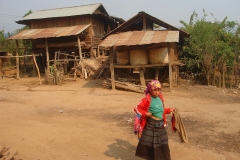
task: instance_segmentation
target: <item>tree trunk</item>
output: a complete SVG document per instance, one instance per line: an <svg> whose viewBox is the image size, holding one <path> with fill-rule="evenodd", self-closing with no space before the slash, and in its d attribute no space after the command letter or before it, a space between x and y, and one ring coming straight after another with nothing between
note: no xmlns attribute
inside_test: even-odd
<svg viewBox="0 0 240 160"><path fill-rule="evenodd" d="M212 85L215 86L216 84L216 71L214 71L213 80L212 81Z"/></svg>
<svg viewBox="0 0 240 160"><path fill-rule="evenodd" d="M222 86L225 90L225 82L226 68L226 62L224 60L223 64L223 68L222 71L223 69L222 78Z"/></svg>
<svg viewBox="0 0 240 160"><path fill-rule="evenodd" d="M219 86L221 89L222 83L221 73L219 76Z"/></svg>

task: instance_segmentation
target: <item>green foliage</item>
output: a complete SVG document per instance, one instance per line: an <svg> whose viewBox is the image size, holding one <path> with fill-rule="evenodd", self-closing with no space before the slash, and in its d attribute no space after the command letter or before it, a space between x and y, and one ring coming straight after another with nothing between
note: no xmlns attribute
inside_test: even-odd
<svg viewBox="0 0 240 160"><path fill-rule="evenodd" d="M214 22L208 21L206 19L208 15L205 12L203 9L204 14L202 18L198 18L198 16L195 11L193 13L190 18L189 24L183 21L179 21L184 26L183 30L187 31L191 35L187 38L185 38L185 44L182 49L183 54L182 55L188 69L192 71L197 68L197 72L200 72L204 74L208 81L208 84L215 84L217 81L222 84L219 85L225 87L224 80L226 72L226 67L232 67L237 55L239 55L239 35L240 31L239 27L237 23L233 21L227 21L227 17L221 22L216 20L215 18ZM236 30L236 25L238 27Z"/></svg>
<svg viewBox="0 0 240 160"><path fill-rule="evenodd" d="M28 13L27 13L22 17L25 17L32 13L31 9L30 11L29 9Z"/></svg>
<svg viewBox="0 0 240 160"><path fill-rule="evenodd" d="M21 28L16 30L11 33L8 32L7 35L7 37L4 36L4 30L0 31L0 42L1 48L4 48L6 52L9 52L13 54L14 56L16 53L16 44L15 40L9 40L8 38L19 33L20 32L24 30L29 29L29 26L25 26ZM28 50L31 50L31 42L28 40L18 40L19 48L19 55L21 55L26 54ZM30 11L23 16L24 17L32 13L31 9Z"/></svg>

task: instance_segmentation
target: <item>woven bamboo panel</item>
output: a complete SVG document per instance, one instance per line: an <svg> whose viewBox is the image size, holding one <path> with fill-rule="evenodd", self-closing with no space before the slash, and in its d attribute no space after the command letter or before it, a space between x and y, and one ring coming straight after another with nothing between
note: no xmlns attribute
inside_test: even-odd
<svg viewBox="0 0 240 160"><path fill-rule="evenodd" d="M130 64L133 65L143 65L148 64L148 56L146 50L131 50L130 53Z"/></svg>
<svg viewBox="0 0 240 160"><path fill-rule="evenodd" d="M122 51L116 51L117 64L121 65L125 65L129 64L129 52L126 50Z"/></svg>
<svg viewBox="0 0 240 160"><path fill-rule="evenodd" d="M158 49L153 49L148 51L149 56L149 60L150 64L157 64L164 63L168 63L168 48L156 48Z"/></svg>

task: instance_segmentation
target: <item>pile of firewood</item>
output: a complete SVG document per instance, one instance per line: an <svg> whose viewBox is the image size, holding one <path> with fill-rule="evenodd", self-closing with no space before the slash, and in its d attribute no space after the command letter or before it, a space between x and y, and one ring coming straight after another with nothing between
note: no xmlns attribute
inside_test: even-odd
<svg viewBox="0 0 240 160"><path fill-rule="evenodd" d="M117 89L121 89L135 92L140 93L144 93L144 92L146 88L145 86L137 85L133 83L127 82L123 82L115 80L115 86ZM112 88L111 80L108 78L104 80L103 81L103 88L110 89Z"/></svg>
<svg viewBox="0 0 240 160"><path fill-rule="evenodd" d="M110 58L106 59L103 63L101 67L99 67L99 68L94 74L92 77L93 81L95 79L97 79L103 78L110 77L110 73L109 64L110 60L108 59Z"/></svg>
<svg viewBox="0 0 240 160"><path fill-rule="evenodd" d="M90 79L98 79L103 77L104 75L105 77L105 73L108 72L110 73L110 69L105 66L108 66L109 62L109 60L105 58L103 59L85 59L79 64L73 68L72 68L71 72L75 74L79 77L81 78Z"/></svg>
<svg viewBox="0 0 240 160"><path fill-rule="evenodd" d="M5 145L1 144L0 145L0 160L15 160L14 157L17 153L17 151L11 152L10 154L10 147L6 147Z"/></svg>

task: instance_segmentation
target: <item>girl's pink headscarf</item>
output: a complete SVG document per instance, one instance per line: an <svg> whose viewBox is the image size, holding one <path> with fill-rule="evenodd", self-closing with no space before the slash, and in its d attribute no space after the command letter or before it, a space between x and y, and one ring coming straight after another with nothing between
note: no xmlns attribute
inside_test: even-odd
<svg viewBox="0 0 240 160"><path fill-rule="evenodd" d="M145 93L145 95L149 94L152 90L159 88L161 89L161 85L159 81L157 80L152 80L152 81L148 83Z"/></svg>

